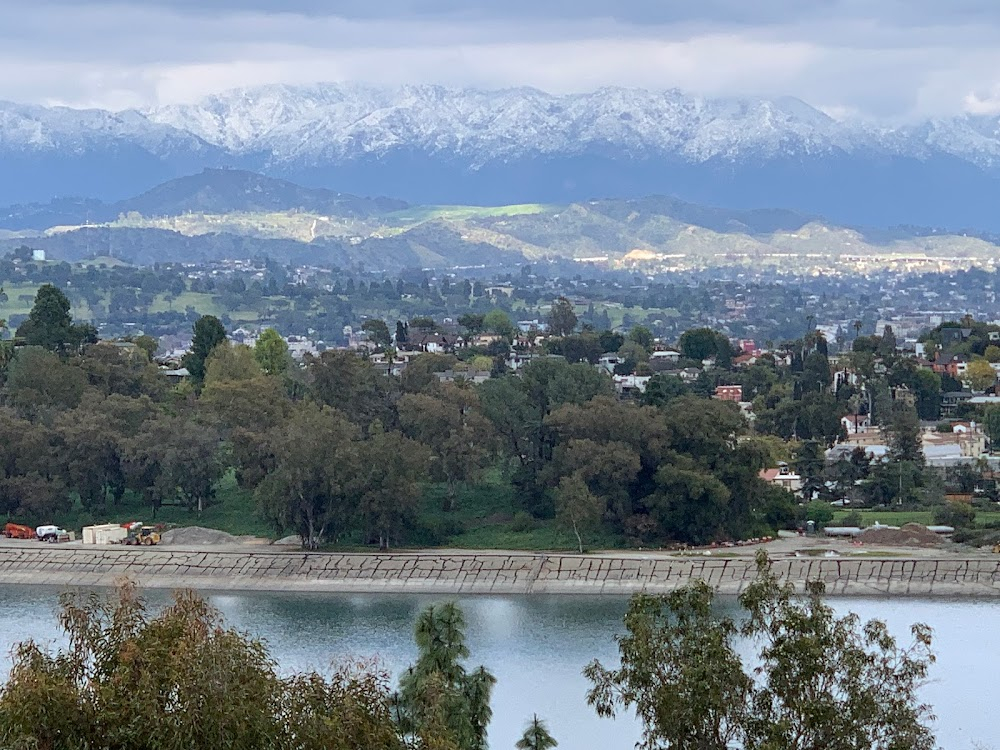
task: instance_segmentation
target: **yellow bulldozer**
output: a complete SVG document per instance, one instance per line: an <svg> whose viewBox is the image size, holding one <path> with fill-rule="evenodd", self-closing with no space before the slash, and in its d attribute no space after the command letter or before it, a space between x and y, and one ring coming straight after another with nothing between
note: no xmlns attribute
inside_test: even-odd
<svg viewBox="0 0 1000 750"><path fill-rule="evenodd" d="M130 546L151 546L160 544L160 534L154 527L145 525L140 523L134 523L127 528L128 533L123 543Z"/></svg>

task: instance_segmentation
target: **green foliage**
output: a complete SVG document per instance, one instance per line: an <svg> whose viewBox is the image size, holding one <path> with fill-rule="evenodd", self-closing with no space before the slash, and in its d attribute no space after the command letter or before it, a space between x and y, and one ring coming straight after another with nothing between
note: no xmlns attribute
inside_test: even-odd
<svg viewBox="0 0 1000 750"><path fill-rule="evenodd" d="M267 328L261 332L254 346L254 355L260 367L266 375L276 376L284 374L289 367L289 356L287 343L274 328Z"/></svg>
<svg viewBox="0 0 1000 750"><path fill-rule="evenodd" d="M282 678L264 644L225 626L221 616L194 593L177 593L171 606L153 616L132 583L125 582L114 595L63 594L58 621L69 645L54 654L32 640L17 646L8 682L0 690L0 745L7 747L42 747L55 749L104 748L119 750L170 748L279 748L283 750L350 750L360 747L403 750L405 746L393 719L386 675L363 664L336 666L330 678L312 672Z"/></svg>
<svg viewBox="0 0 1000 750"><path fill-rule="evenodd" d="M934 512L934 523L937 524L951 526L957 529L966 528L973 526L976 519L976 510L970 505L966 503L956 502L949 502Z"/></svg>
<svg viewBox="0 0 1000 750"><path fill-rule="evenodd" d="M916 696L932 662L930 628L914 624L911 644L901 647L883 623L875 620L862 624L853 613L839 618L823 598L823 583L810 582L806 598L796 597L791 585L780 585L764 553L758 554L758 578L740 595L741 618L719 617L713 608L714 592L700 580L666 597L634 596L625 619L626 634L619 639L621 667L611 670L594 661L584 672L593 685L587 699L602 717L633 709L643 723L644 746L720 750L732 747L792 750L898 750L930 750L935 746L928 709ZM754 648L745 665L736 639L745 638Z"/></svg>
<svg viewBox="0 0 1000 750"><path fill-rule="evenodd" d="M27 345L40 347L52 351L62 353L96 341L96 330L88 324L74 325L72 321L70 302L63 292L51 284L44 284L39 288L34 304L28 318L17 330L16 337L24 340Z"/></svg>
<svg viewBox="0 0 1000 750"><path fill-rule="evenodd" d="M486 730L492 715L490 700L496 679L482 666L468 672L463 662L470 655L465 638L465 619L461 610L454 602L429 606L419 615L415 629L415 638L418 649L418 661L404 672L394 702L402 733L413 741L435 734L452 747L462 750L486 750Z"/></svg>
<svg viewBox="0 0 1000 750"><path fill-rule="evenodd" d="M193 330L194 333L191 350L183 359L184 366L189 372L194 384L200 385L204 380L206 369L206 362L209 356L216 347L226 341L226 331L219 319L210 315L203 315L195 322Z"/></svg>
<svg viewBox="0 0 1000 750"><path fill-rule="evenodd" d="M564 297L560 297L553 304L549 313L548 322L550 332L557 336L566 336L572 333L577 326L578 320L571 302Z"/></svg>
<svg viewBox="0 0 1000 750"><path fill-rule="evenodd" d="M515 744L516 750L550 750L558 746L558 742L553 737L548 730L544 721L540 720L537 715L534 715L526 727L521 737Z"/></svg>
<svg viewBox="0 0 1000 750"><path fill-rule="evenodd" d="M728 340L725 336L709 328L698 328L686 331L681 336L679 342L680 350L684 357L698 362L708 359L715 359L719 364L726 365L732 356L732 350Z"/></svg>
<svg viewBox="0 0 1000 750"><path fill-rule="evenodd" d="M815 522L819 529L833 521L834 516L834 510L829 503L822 501L814 501L805 505L804 514L806 520Z"/></svg>
<svg viewBox="0 0 1000 750"><path fill-rule="evenodd" d="M483 316L482 326L484 330L503 337L510 340L516 335L517 329L507 313L498 308L493 308Z"/></svg>

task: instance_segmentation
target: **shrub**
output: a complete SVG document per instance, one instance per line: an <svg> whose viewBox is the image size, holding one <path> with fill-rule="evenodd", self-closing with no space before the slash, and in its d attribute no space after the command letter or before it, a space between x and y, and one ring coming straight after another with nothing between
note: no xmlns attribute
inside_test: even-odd
<svg viewBox="0 0 1000 750"><path fill-rule="evenodd" d="M524 511L518 511L514 516L511 525L512 531L520 533L530 532L537 527L537 521L532 515Z"/></svg>
<svg viewBox="0 0 1000 750"><path fill-rule="evenodd" d="M957 529L971 527L974 523L976 515L976 510L969 505L959 502L948 502L945 506L935 510L934 519L935 524L952 526Z"/></svg>

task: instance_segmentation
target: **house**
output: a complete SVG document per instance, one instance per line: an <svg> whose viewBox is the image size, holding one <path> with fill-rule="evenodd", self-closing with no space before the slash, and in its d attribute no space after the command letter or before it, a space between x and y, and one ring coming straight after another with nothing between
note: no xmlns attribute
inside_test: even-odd
<svg viewBox="0 0 1000 750"><path fill-rule="evenodd" d="M613 376L614 385L618 394L624 397L633 397L645 393L646 387L652 376L625 375L627 376Z"/></svg>
<svg viewBox="0 0 1000 750"><path fill-rule="evenodd" d="M715 388L714 398L724 401L732 402L737 404L743 401L743 392L742 385L720 385Z"/></svg>
<svg viewBox="0 0 1000 750"><path fill-rule="evenodd" d="M599 369L604 369L609 375L614 375L616 366L622 363L624 361L616 354L609 353L601 356L597 365Z"/></svg>
<svg viewBox="0 0 1000 750"><path fill-rule="evenodd" d="M869 415L848 415L840 419L848 435L867 433L871 427L871 420Z"/></svg>
<svg viewBox="0 0 1000 750"><path fill-rule="evenodd" d="M670 349L654 351L650 356L650 362L667 362L675 364L679 361L681 354L677 350Z"/></svg>
<svg viewBox="0 0 1000 750"><path fill-rule="evenodd" d="M458 336L451 334L432 332L425 332L421 331L413 334L407 343L406 348L411 351L418 351L430 353L448 353L453 352L458 341Z"/></svg>
<svg viewBox="0 0 1000 750"><path fill-rule="evenodd" d="M960 405L970 400L974 397L971 393L962 391L954 391L941 394L941 413L942 417L950 417L954 415Z"/></svg>
<svg viewBox="0 0 1000 750"><path fill-rule="evenodd" d="M801 475L797 474L785 462L780 462L776 468L765 469L760 471L759 477L770 484L781 487L793 493L797 493L801 491L804 485Z"/></svg>
<svg viewBox="0 0 1000 750"><path fill-rule="evenodd" d="M182 368L170 369L161 369L160 372L173 386L187 380L190 376L189 372L186 368L180 367Z"/></svg>

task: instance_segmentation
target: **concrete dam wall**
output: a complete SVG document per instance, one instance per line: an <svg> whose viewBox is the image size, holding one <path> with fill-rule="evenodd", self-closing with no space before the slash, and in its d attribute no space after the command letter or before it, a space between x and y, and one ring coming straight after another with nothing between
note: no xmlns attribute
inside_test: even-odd
<svg viewBox="0 0 1000 750"><path fill-rule="evenodd" d="M275 551L271 547L240 550L91 547L63 547L30 543L0 546L0 583L69 586L109 586L126 576L149 588L188 588L210 590L304 591L361 593L500 594L599 594L666 593L694 579L702 579L724 594L737 594L756 576L753 557L687 557L634 553L587 555L543 553L458 552L360 554ZM943 556L934 558L825 558L791 557L774 559L774 572L801 588L807 580L823 580L829 594L850 595L969 596L1000 595L1000 558Z"/></svg>

